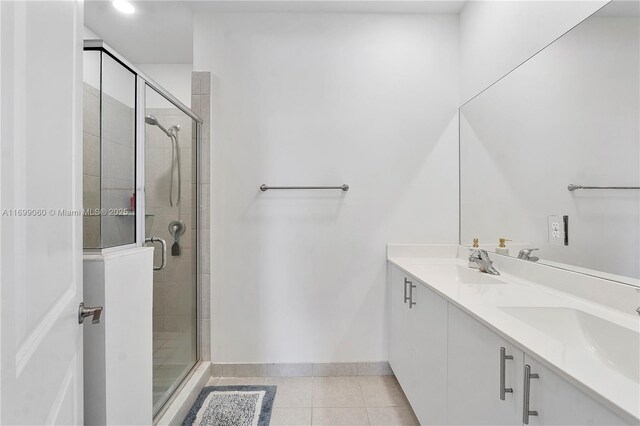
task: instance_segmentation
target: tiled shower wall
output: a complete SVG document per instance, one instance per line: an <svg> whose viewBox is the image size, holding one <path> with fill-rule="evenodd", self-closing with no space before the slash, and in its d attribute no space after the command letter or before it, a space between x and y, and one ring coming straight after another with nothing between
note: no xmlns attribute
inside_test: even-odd
<svg viewBox="0 0 640 426"><path fill-rule="evenodd" d="M130 201L134 191L134 163L135 159L134 148L134 134L135 110L103 92L102 131L102 147L100 136L101 128L100 91L85 82L83 104L83 192L85 209L104 209L129 210L131 206ZM110 247L134 242L135 222L134 216L120 213L100 216L84 216L84 248ZM99 241L101 232L103 241Z"/></svg>
<svg viewBox="0 0 640 426"><path fill-rule="evenodd" d="M200 352L200 359L206 361L211 360L211 324L210 301L211 287L210 262L210 154L210 126L211 120L210 107L211 85L211 72L196 71L192 73L192 97L191 108L197 115L203 119L200 142L198 160L199 178L196 189L199 195L198 200L198 212L199 216L198 239L199 248L198 255L198 286L199 290L198 301L198 312Z"/></svg>
<svg viewBox="0 0 640 426"><path fill-rule="evenodd" d="M83 207L86 209L100 209L100 97L99 90L85 83L83 91ZM85 215L83 218L83 240L85 248L93 248L100 247L100 220L99 216L89 216Z"/></svg>

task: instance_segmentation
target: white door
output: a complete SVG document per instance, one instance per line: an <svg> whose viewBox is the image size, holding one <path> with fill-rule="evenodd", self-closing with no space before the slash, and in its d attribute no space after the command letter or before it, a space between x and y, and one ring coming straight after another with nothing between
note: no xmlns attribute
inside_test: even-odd
<svg viewBox="0 0 640 426"><path fill-rule="evenodd" d="M412 373L410 370L410 344L411 334L410 325L409 306L405 299L405 294L407 294L409 284L404 281L412 279L395 266L389 265L388 302L389 314L388 321L388 344L389 362L392 369L401 386L406 386Z"/></svg>
<svg viewBox="0 0 640 426"><path fill-rule="evenodd" d="M430 425L446 425L447 351L447 301L420 283L414 282L415 287L411 290L409 295L413 304L411 311L411 380L407 396L419 421L423 426Z"/></svg>
<svg viewBox="0 0 640 426"><path fill-rule="evenodd" d="M1 144L0 183L1 238L0 265L0 425L83 424L82 329L77 318L79 304L82 300L82 216L64 215L60 210L77 211L82 209L82 98L80 90L82 81L82 3L74 1L25 2L0 1L0 100L0 126Z"/></svg>
<svg viewBox="0 0 640 426"><path fill-rule="evenodd" d="M616 414L587 395L528 355L525 355L525 365L530 366L530 374L538 374L537 378L530 378L530 389L529 410L537 412L537 416L529 416L529 425L551 426L570 425L628 425L637 424L637 422L624 420Z"/></svg>
<svg viewBox="0 0 640 426"><path fill-rule="evenodd" d="M447 405L449 425L509 425L516 426L522 424L523 382L523 352L519 350L475 319L454 306L450 305L448 312L448 385L447 389L448 399ZM505 382L503 388L512 390L501 392L501 382ZM504 362L501 362L502 354L500 349L504 347Z"/></svg>

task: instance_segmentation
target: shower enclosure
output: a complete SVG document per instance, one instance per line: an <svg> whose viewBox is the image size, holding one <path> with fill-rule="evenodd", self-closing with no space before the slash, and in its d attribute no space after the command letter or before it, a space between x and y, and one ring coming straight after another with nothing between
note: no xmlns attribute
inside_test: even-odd
<svg viewBox="0 0 640 426"><path fill-rule="evenodd" d="M153 311L152 323L153 331L153 357L149 360L153 373L153 415L157 414L199 360L197 308L197 230L198 226L197 191L197 164L201 118L100 40L86 40L84 50L84 211L92 213L84 215L84 246L87 253L108 252L146 245L154 246Z"/></svg>
<svg viewBox="0 0 640 426"><path fill-rule="evenodd" d="M166 266L154 273L153 325L154 330L153 379L154 413L157 412L197 361L196 312L197 290L196 286L197 200L196 180L197 172L196 164L197 146L194 132L193 119L152 88L147 85L145 101L145 184L146 238L160 238L167 243ZM160 250L155 251L155 264L159 267L162 263Z"/></svg>

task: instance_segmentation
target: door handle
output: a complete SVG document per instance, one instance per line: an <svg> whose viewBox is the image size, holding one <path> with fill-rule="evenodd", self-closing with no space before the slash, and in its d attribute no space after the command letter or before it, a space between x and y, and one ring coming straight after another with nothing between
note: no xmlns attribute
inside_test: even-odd
<svg viewBox="0 0 640 426"><path fill-rule="evenodd" d="M531 372L531 368L527 363L524 370L524 381L523 404L523 423L528 426L529 422L529 416L538 416L538 412L534 410L530 410L530 389L531 379L538 379L540 375Z"/></svg>
<svg viewBox="0 0 640 426"><path fill-rule="evenodd" d="M150 243L155 244L153 243L159 242L161 245L162 250L161 265L159 266L153 266L153 270L156 271L161 270L165 268L167 263L166 251L167 251L166 247L167 247L165 240L162 239L157 237L150 237L152 238L147 238L145 239L145 243Z"/></svg>
<svg viewBox="0 0 640 426"><path fill-rule="evenodd" d="M79 303L78 316L78 320L79 324L83 324L85 318L92 316L92 324L96 324L100 323L102 313L104 308L102 306L90 307L85 307L84 302Z"/></svg>
<svg viewBox="0 0 640 426"><path fill-rule="evenodd" d="M410 299L408 295L407 294L407 284L410 284L411 286L412 282L409 279L405 277L404 280L404 303L406 304Z"/></svg>
<svg viewBox="0 0 640 426"><path fill-rule="evenodd" d="M513 388L506 388L505 385L506 378L505 377L506 360L513 360L513 355L506 355L506 349L503 347L501 347L500 350L500 399L505 401L505 393L513 393Z"/></svg>

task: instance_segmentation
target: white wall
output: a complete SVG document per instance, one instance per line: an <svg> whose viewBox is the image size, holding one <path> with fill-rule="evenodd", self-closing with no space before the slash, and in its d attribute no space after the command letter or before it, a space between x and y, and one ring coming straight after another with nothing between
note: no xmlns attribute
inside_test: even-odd
<svg viewBox="0 0 640 426"><path fill-rule="evenodd" d="M460 46L462 103L467 101L503 76L604 5L609 0L579 0L577 1L469 1L460 13Z"/></svg>
<svg viewBox="0 0 640 426"><path fill-rule="evenodd" d="M168 91L185 105L191 107L191 73L193 70L193 64L135 64L139 69L149 77ZM152 104L147 106L161 108L165 105Z"/></svg>
<svg viewBox="0 0 640 426"><path fill-rule="evenodd" d="M194 47L194 68L213 71L212 123L212 230L212 336L214 362L321 362L386 360L385 311L385 244L390 243L456 243L458 239L457 191L458 21L457 16L381 14L214 14L195 16ZM292 185L351 185L350 191L271 191L263 193L257 189L261 183Z"/></svg>
<svg viewBox="0 0 640 426"><path fill-rule="evenodd" d="M85 40L88 39L100 39L102 38L95 33L95 32L85 25L83 28L83 37Z"/></svg>

